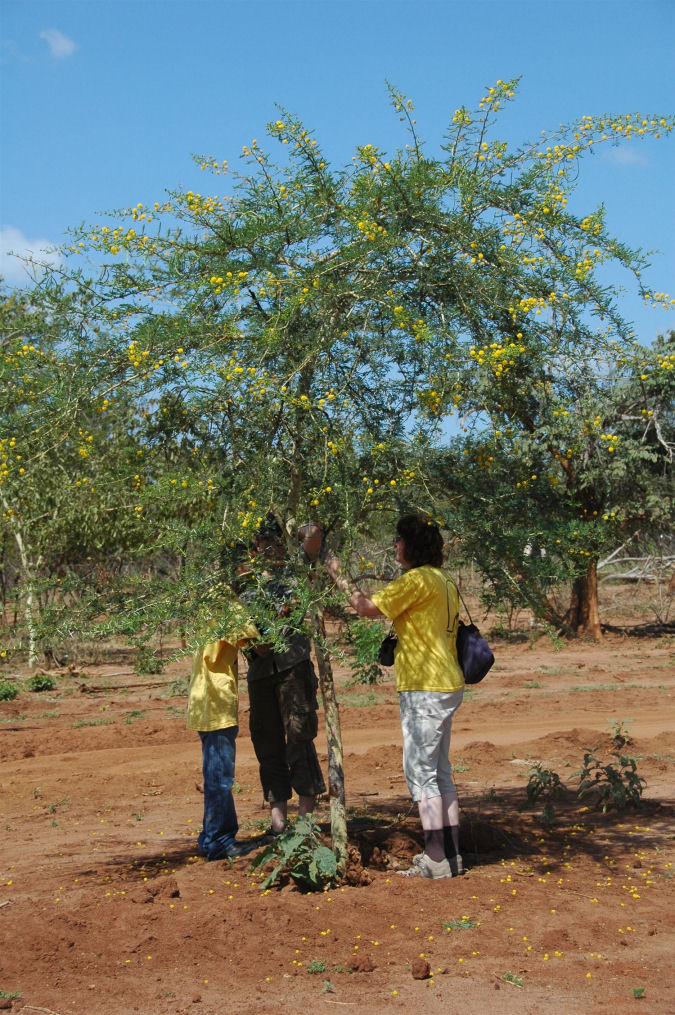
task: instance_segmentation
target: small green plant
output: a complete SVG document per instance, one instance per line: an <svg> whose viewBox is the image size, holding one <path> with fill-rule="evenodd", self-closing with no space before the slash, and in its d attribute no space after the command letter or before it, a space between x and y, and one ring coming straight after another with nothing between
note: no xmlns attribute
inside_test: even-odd
<svg viewBox="0 0 675 1015"><path fill-rule="evenodd" d="M335 992L335 988L333 984L328 980L324 980L322 988L322 992L325 993L331 992L331 993Z"/></svg>
<svg viewBox="0 0 675 1015"><path fill-rule="evenodd" d="M512 984L522 989L523 985L523 978L511 973L505 973L502 978L505 981Z"/></svg>
<svg viewBox="0 0 675 1015"><path fill-rule="evenodd" d="M165 709L168 714L172 716L183 717L185 716L185 708L179 708L175 706L171 705L166 705Z"/></svg>
<svg viewBox="0 0 675 1015"><path fill-rule="evenodd" d="M308 973L313 974L324 973L327 969L327 964L322 960L318 959L314 959L307 965L306 969Z"/></svg>
<svg viewBox="0 0 675 1015"><path fill-rule="evenodd" d="M538 761L530 770L528 783L526 788L527 800L527 805L532 806L540 800L544 800L541 819L543 825L548 826L553 823L555 816L555 809L554 802L562 798L565 792L565 788L556 772L545 768Z"/></svg>
<svg viewBox="0 0 675 1015"><path fill-rule="evenodd" d="M140 647L137 652L134 670L138 675L153 675L163 673L163 660L153 650L145 647Z"/></svg>
<svg viewBox="0 0 675 1015"><path fill-rule="evenodd" d="M55 813L59 807L69 802L69 797L65 795L60 801L50 803L47 808L50 813Z"/></svg>
<svg viewBox="0 0 675 1015"><path fill-rule="evenodd" d="M361 708L366 708L374 706L377 702L377 696L375 691L371 690L358 697L350 698L349 703L350 707Z"/></svg>
<svg viewBox="0 0 675 1015"><path fill-rule="evenodd" d="M145 714L143 711L137 710L131 710L127 715L124 721L128 724L132 724L134 720L139 718L143 718Z"/></svg>
<svg viewBox="0 0 675 1015"><path fill-rule="evenodd" d="M260 852L251 863L250 870L262 870L269 865L273 865L273 869L260 884L260 888L264 890L277 882L285 871L298 885L310 891L320 891L335 884L338 879L337 860L332 850L320 843L319 828L311 816L307 815L299 818Z"/></svg>
<svg viewBox="0 0 675 1015"><path fill-rule="evenodd" d="M645 993L646 987L640 987L638 988L632 988L632 992L634 999L639 999L643 997Z"/></svg>
<svg viewBox="0 0 675 1015"><path fill-rule="evenodd" d="M46 691L53 690L55 686L55 682L54 678L46 674L36 674L27 681L27 685L30 690L38 693Z"/></svg>
<svg viewBox="0 0 675 1015"><path fill-rule="evenodd" d="M448 932L452 930L471 929L479 925L479 921L472 921L468 916L464 916L460 919L447 922L442 925L445 932Z"/></svg>
<svg viewBox="0 0 675 1015"><path fill-rule="evenodd" d="M624 720L608 720L612 725L612 731L611 735L613 743L618 751L625 747L631 745L632 741L626 725L634 720L628 718Z"/></svg>
<svg viewBox="0 0 675 1015"><path fill-rule="evenodd" d="M112 723L112 720L108 718L98 718L100 719L84 720L78 720L72 724L72 728L94 727L107 725Z"/></svg>
<svg viewBox="0 0 675 1015"><path fill-rule="evenodd" d="M523 685L525 689L539 689L543 687L542 683L538 681L532 680L530 681L526 681L524 685Z"/></svg>
<svg viewBox="0 0 675 1015"><path fill-rule="evenodd" d="M20 991L6 992L0 988L0 998L8 1000L15 1000L21 998L22 995Z"/></svg>
<svg viewBox="0 0 675 1015"><path fill-rule="evenodd" d="M187 696L189 688L189 679L186 677L181 677L172 681L169 685L168 690L169 697ZM167 710L173 710L178 714L183 715L184 711L181 709L175 709L175 706L167 706Z"/></svg>
<svg viewBox="0 0 675 1015"><path fill-rule="evenodd" d="M9 701L14 699L18 695L19 691L18 687L14 684L6 680L0 680L0 701Z"/></svg>
<svg viewBox="0 0 675 1015"><path fill-rule="evenodd" d="M460 758L452 764L452 771L456 773L462 773L468 771L470 766L465 760Z"/></svg>
<svg viewBox="0 0 675 1015"><path fill-rule="evenodd" d="M635 759L618 751L611 752L616 759L616 763L609 762L604 764L596 757L595 748L584 752L584 768L579 772L580 780L577 798L595 797L595 809L601 809L605 814L609 809L623 810L630 806L638 809L646 781L637 773L637 763Z"/></svg>
<svg viewBox="0 0 675 1015"><path fill-rule="evenodd" d="M378 662L378 651L384 636L382 625L373 622L366 619L359 619L349 624L346 634L347 640L353 647L353 654L350 659L349 664L352 674L351 684L371 685L376 684L382 675L382 670Z"/></svg>

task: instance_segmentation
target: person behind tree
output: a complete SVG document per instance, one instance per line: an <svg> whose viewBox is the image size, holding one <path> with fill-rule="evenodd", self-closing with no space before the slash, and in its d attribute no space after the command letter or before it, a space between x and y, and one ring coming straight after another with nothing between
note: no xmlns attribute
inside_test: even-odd
<svg viewBox="0 0 675 1015"><path fill-rule="evenodd" d="M288 804L294 790L298 796L298 814L302 816L313 812L317 795L325 792L325 785L314 743L318 728L317 679L310 655L310 640L304 632L291 629L283 632L285 648L279 652L258 641L248 650L249 666L247 675L250 710L249 722L251 738L258 762L264 798L270 805L272 834L277 835L286 828ZM268 518L255 535L255 549L259 562L263 568L261 594L279 618L290 615L296 587L282 531L275 518ZM304 564L318 559L322 541L322 531L318 525L308 524L298 531ZM255 604L252 600L250 607L256 620Z"/></svg>
<svg viewBox="0 0 675 1015"><path fill-rule="evenodd" d="M403 762L405 778L412 797L418 804L424 836L424 852L414 857L412 867L404 874L436 879L465 873L459 847L459 804L449 759L452 720L463 699L464 677L457 659L456 640L458 628L458 591L453 581L443 573L443 539L437 526L413 513L398 520L394 541L396 561L401 565L404 574L370 597L358 590L351 591L349 602L361 617L386 617L393 621L398 640L395 652L395 668L403 737ZM340 573L339 559L333 557L326 561L326 568L338 586L349 595L349 586Z"/></svg>

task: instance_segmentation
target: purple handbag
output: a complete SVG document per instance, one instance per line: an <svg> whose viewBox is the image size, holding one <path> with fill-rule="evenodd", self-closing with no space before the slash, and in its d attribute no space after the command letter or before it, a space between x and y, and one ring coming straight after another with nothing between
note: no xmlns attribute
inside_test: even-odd
<svg viewBox="0 0 675 1015"><path fill-rule="evenodd" d="M494 654L474 623L465 624L461 619L459 622L456 646L458 660L463 672L466 684L477 684L484 678L494 663Z"/></svg>

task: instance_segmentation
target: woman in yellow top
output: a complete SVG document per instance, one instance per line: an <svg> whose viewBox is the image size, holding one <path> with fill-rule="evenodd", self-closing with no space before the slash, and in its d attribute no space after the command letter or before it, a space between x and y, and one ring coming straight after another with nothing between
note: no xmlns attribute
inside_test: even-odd
<svg viewBox="0 0 675 1015"><path fill-rule="evenodd" d="M443 540L438 527L415 515L406 515L399 520L394 541L396 560L405 572L380 592L368 597L358 590L352 591L349 601L360 617L386 617L393 621L398 640L395 652L395 670L402 725L404 774L413 799L418 805L424 836L424 852L415 857L411 869L405 874L430 878L447 878L465 872L459 851L459 806L449 758L452 719L463 698L464 677L457 659L458 593L455 584L442 572ZM339 562L334 557L325 564L336 583L348 594L349 588L339 572Z"/></svg>

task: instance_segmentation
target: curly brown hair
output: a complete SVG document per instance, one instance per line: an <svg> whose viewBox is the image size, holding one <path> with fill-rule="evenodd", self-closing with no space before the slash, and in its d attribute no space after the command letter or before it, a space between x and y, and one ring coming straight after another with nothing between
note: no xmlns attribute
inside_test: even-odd
<svg viewBox="0 0 675 1015"><path fill-rule="evenodd" d="M441 567L443 563L443 540L438 526L424 518L415 514L411 514L400 517L396 529L397 535L403 540L405 548L405 558L412 568L427 565Z"/></svg>

